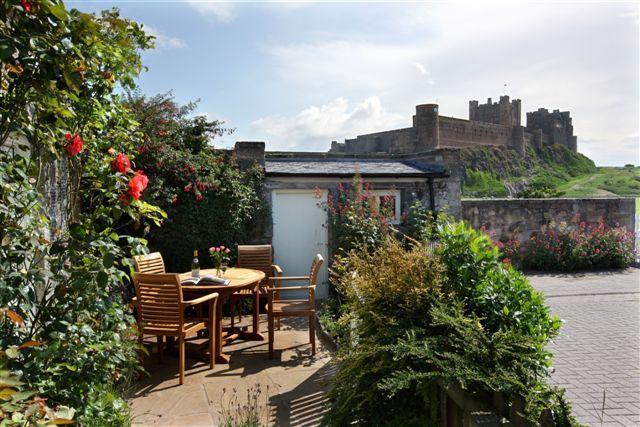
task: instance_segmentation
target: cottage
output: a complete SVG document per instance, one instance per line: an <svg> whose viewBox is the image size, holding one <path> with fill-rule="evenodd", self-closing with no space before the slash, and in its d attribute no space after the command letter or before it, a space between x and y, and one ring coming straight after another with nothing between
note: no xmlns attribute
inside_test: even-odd
<svg viewBox="0 0 640 427"><path fill-rule="evenodd" d="M309 261L317 252L327 259L330 238L325 203L329 194L335 194L340 183L348 186L356 173L360 173L364 181L370 183L376 196L393 199L391 223L400 223L402 215L414 201L419 200L427 207L459 216L461 188L458 150L441 149L423 153L400 154L372 153L265 152L265 142L241 141L236 143L234 151L241 167L248 167L256 161L264 167L266 197L272 214L264 233L264 239L273 245L276 263L284 268L288 275L305 275ZM327 269L325 265L319 277L317 296L321 299L327 295Z"/></svg>

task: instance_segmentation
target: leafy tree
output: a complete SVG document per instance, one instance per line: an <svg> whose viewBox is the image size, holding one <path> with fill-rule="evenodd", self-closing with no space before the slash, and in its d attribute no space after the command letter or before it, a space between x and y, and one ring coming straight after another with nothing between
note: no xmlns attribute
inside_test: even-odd
<svg viewBox="0 0 640 427"><path fill-rule="evenodd" d="M228 247L247 241L258 235L266 212L262 192L262 169L257 166L245 171L240 170L232 154L224 150L216 150L212 145L214 138L232 132L223 127L223 122L193 115L197 103L189 103L183 106L178 105L169 93L148 98L132 92L125 103L136 116L144 133L144 141L138 148L137 162L149 174L150 182L147 194L150 200L167 211L168 217L159 228L150 223L145 227L151 248L161 252L170 271L184 271L189 268L193 249L199 249L201 254L205 254L208 247L222 244ZM209 258L203 258L205 267L209 262Z"/></svg>

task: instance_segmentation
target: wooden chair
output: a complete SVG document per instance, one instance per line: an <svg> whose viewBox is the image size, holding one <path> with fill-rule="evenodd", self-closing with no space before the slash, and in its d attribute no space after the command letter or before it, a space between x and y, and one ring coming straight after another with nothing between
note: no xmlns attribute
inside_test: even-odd
<svg viewBox="0 0 640 427"><path fill-rule="evenodd" d="M260 285L260 294L266 295L265 289L268 285L268 280L282 274L282 269L277 265L273 264L273 251L271 245L238 245L238 253L237 266L241 268L246 268L258 270L265 273L265 278ZM233 294L231 298L231 325L233 328L235 319L234 310L238 306L238 321L242 320L240 303L244 298L253 298L253 294L251 290L242 290Z"/></svg>
<svg viewBox="0 0 640 427"><path fill-rule="evenodd" d="M148 254L135 256L133 257L136 273L152 274L161 274L166 272L164 262L162 256L159 252L155 252Z"/></svg>
<svg viewBox="0 0 640 427"><path fill-rule="evenodd" d="M308 317L309 323L309 335L312 348L312 353L314 356L316 352L315 337L315 290L318 274L324 261L323 257L318 253L312 262L309 276L281 277L271 278L275 283L275 287L271 287L267 289L268 295L268 317L269 339L269 358L272 359L274 351L275 319L279 319L282 317ZM308 290L308 299L286 300L279 299L280 292ZM281 281L308 281L308 286L300 286L284 287L280 286Z"/></svg>
<svg viewBox="0 0 640 427"><path fill-rule="evenodd" d="M179 344L179 382L182 386L184 379L185 355L185 341L187 336L207 328L209 332L210 367L213 369L215 365L215 316L218 293L212 293L190 301L184 301L179 275L175 274L147 274L135 273L134 278L138 304L138 316L140 331L139 341L142 345L143 334L156 335L158 344L158 357L162 363L163 337L177 337ZM199 305L207 301L209 306L207 322L200 318L191 319L184 316L184 312L187 307Z"/></svg>

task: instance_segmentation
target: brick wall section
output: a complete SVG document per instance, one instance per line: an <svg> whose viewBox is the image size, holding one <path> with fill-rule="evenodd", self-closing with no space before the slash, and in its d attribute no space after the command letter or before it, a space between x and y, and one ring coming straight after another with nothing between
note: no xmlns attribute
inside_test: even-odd
<svg viewBox="0 0 640 427"><path fill-rule="evenodd" d="M496 232L496 239L508 239L516 236L522 241L528 240L532 234L551 221L570 221L576 214L580 214L582 219L590 224L596 223L601 216L609 226L621 225L632 231L635 230L635 200L631 198L582 198L578 199L562 198L554 199L478 199L462 200L462 218L475 228L486 227L488 231Z"/></svg>

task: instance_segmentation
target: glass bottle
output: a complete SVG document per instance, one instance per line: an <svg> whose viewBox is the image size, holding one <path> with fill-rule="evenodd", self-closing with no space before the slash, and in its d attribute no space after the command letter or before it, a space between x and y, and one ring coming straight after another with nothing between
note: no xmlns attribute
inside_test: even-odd
<svg viewBox="0 0 640 427"><path fill-rule="evenodd" d="M198 251L194 249L194 258L192 262L192 268L191 275L196 278L200 277L200 267L198 257Z"/></svg>

